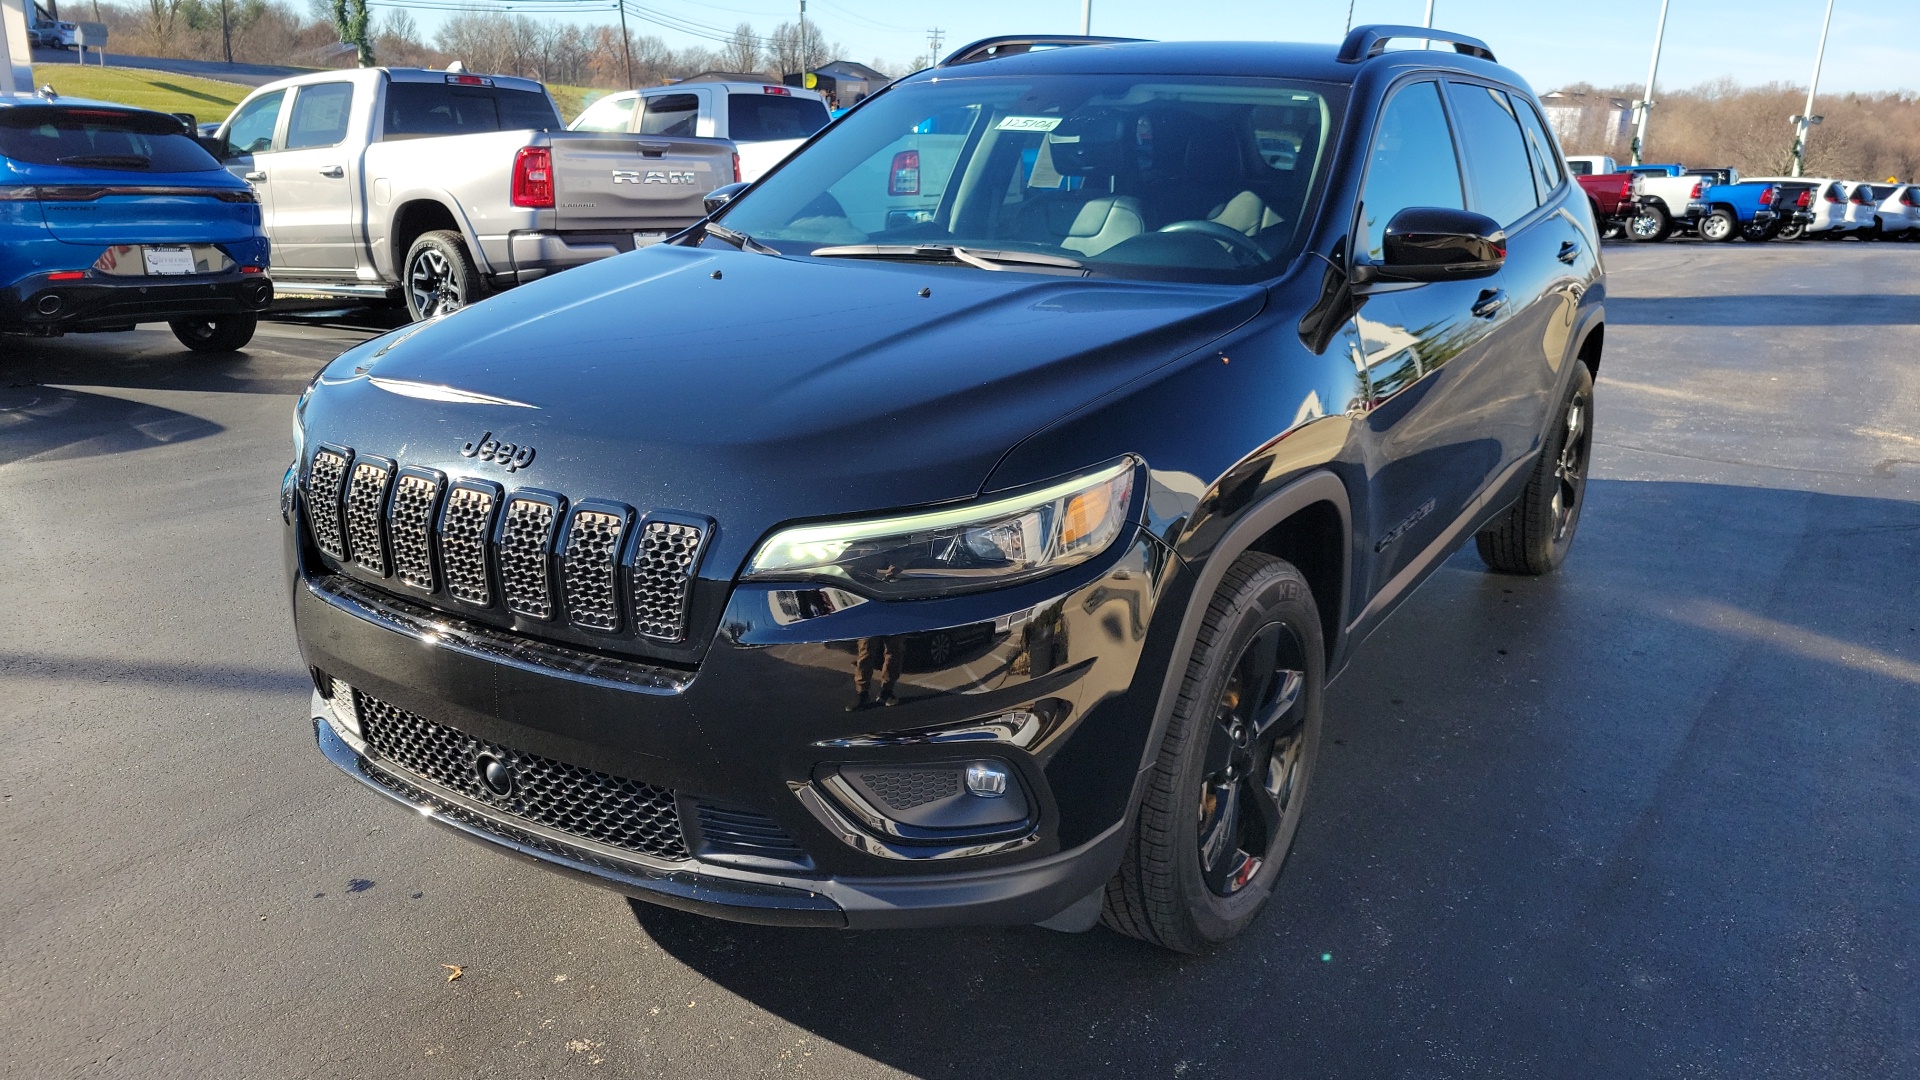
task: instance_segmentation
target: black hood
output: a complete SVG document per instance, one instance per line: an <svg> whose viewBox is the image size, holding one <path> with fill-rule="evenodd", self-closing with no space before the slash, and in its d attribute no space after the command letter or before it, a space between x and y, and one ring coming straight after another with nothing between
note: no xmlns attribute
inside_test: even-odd
<svg viewBox="0 0 1920 1080"><path fill-rule="evenodd" d="M1257 314L1265 292L1258 288L1088 280L898 263L834 262L662 245L566 272L430 323L403 329L342 355L328 370L303 411L308 446L323 442L504 484L706 515L720 524L705 572L730 577L764 531L781 522L961 499L975 495L998 460L1022 439L1097 397L1218 337ZM518 471L459 454L484 433L534 452ZM1095 462L1061 461L1063 474Z"/></svg>

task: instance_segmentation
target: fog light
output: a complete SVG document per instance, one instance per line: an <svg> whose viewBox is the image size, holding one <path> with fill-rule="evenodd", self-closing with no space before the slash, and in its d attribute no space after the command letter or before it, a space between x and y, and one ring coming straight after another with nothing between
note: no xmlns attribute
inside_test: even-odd
<svg viewBox="0 0 1920 1080"><path fill-rule="evenodd" d="M975 796L991 798L998 798L1006 793L1008 786L1008 773L1005 766L996 762L977 762L967 765L965 772L965 781L968 791Z"/></svg>

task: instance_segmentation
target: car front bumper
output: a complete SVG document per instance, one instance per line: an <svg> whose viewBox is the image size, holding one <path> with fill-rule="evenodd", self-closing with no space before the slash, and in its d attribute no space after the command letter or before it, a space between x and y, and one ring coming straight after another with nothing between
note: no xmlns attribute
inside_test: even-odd
<svg viewBox="0 0 1920 1080"><path fill-rule="evenodd" d="M718 635L695 671L596 657L584 662L395 598L327 571L287 529L297 639L317 684L310 714L322 753L342 770L439 825L636 898L740 921L863 928L1036 923L1086 908L1118 866L1161 680L1133 676L1164 665L1151 614L1186 585L1181 567L1138 531L1099 560L1024 586L934 602L870 602L821 617L782 622L768 586L736 585ZM367 703L415 716L473 749L517 754L667 791L685 848L669 858L613 847L554 818L521 815L467 781L462 791L384 752L370 727L355 733L339 716L342 683L358 717ZM949 833L907 827L849 793L846 777L871 769L944 769L982 759L1006 765L1029 813L1016 825ZM759 858L709 831L714 813L754 815L790 846L781 858ZM889 652L866 676L889 682L888 704L854 702L864 662Z"/></svg>
<svg viewBox="0 0 1920 1080"><path fill-rule="evenodd" d="M223 273L177 277L117 277L90 272L79 280L51 280L48 271L29 275L0 290L0 331L41 335L121 329L144 323L258 313L272 304L273 282L263 273L244 273L236 269Z"/></svg>

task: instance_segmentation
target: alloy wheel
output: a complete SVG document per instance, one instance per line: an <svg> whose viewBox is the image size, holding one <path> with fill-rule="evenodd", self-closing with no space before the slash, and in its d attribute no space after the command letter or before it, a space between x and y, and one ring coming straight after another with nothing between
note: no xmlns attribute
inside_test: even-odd
<svg viewBox="0 0 1920 1080"><path fill-rule="evenodd" d="M1710 240L1717 241L1727 238L1731 235L1731 227L1724 217L1717 215L1710 215L1701 221L1699 228L1703 237Z"/></svg>
<svg viewBox="0 0 1920 1080"><path fill-rule="evenodd" d="M1553 540L1557 543L1564 539L1576 520L1584 490L1590 448L1589 427L1587 420L1588 400L1584 393L1575 396L1567 410L1565 439L1554 471L1556 485L1551 504L1554 526Z"/></svg>
<svg viewBox="0 0 1920 1080"><path fill-rule="evenodd" d="M415 309L423 319L450 313L462 308L464 299L460 285L455 276L451 264L442 252L429 247L417 253L408 276L408 287Z"/></svg>
<svg viewBox="0 0 1920 1080"><path fill-rule="evenodd" d="M1259 629L1247 644L1221 694L1208 735L1199 802L1198 856L1203 880L1214 895L1233 896L1255 879L1265 864L1284 855L1299 816L1307 750L1305 719L1305 663L1300 641L1284 623L1272 622Z"/></svg>
<svg viewBox="0 0 1920 1080"><path fill-rule="evenodd" d="M1632 218L1629 224L1629 228L1634 237L1638 239L1645 239L1657 235L1660 229L1659 219L1651 213L1643 213Z"/></svg>

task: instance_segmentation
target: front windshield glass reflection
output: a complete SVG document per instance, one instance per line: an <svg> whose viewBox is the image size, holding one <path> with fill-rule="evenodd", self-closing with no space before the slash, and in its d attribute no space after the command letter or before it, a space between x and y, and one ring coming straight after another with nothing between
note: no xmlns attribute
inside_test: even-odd
<svg viewBox="0 0 1920 1080"><path fill-rule="evenodd" d="M1067 75L1023 79L1007 77L942 78L897 87L869 101L737 202L723 216L724 225L790 255L857 245L899 246L902 250L858 252L859 257L929 257L912 246L963 247L1013 269L1033 268L1007 256L1020 252L1072 260L1101 275L1203 281L1249 281L1271 276L1295 254L1318 196L1344 96L1342 88L1318 83L1177 76Z"/></svg>

